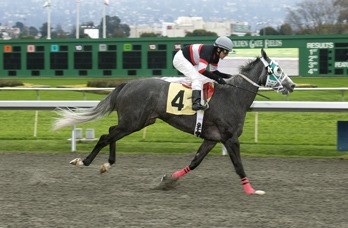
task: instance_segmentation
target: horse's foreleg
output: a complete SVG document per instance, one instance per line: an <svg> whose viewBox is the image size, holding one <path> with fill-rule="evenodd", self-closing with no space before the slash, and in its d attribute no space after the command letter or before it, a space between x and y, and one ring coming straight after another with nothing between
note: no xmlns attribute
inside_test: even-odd
<svg viewBox="0 0 348 228"><path fill-rule="evenodd" d="M255 191L252 187L247 177L246 176L243 165L241 160L240 151L240 144L238 140L231 139L227 141L224 144L228 152L230 158L234 166L236 172L239 176L241 178L242 184L246 193L249 194L256 194L261 195L265 194L265 192L260 190Z"/></svg>
<svg viewBox="0 0 348 228"><path fill-rule="evenodd" d="M183 176L190 171L195 169L202 161L205 157L217 143L218 142L208 140L204 140L191 163L183 169L173 173L172 176L172 178L177 180L178 179Z"/></svg>

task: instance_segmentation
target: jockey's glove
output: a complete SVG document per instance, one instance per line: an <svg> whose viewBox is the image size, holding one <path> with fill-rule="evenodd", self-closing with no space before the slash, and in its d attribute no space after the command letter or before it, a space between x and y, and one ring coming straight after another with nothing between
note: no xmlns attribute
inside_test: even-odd
<svg viewBox="0 0 348 228"><path fill-rule="evenodd" d="M207 77L214 80L220 84L226 84L226 82L222 79L228 74L224 74L218 71L211 72L207 71L204 71L202 74Z"/></svg>

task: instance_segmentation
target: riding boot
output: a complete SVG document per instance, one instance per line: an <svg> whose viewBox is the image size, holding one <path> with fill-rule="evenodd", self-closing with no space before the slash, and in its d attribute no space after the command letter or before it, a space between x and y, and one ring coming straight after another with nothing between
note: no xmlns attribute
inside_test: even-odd
<svg viewBox="0 0 348 228"><path fill-rule="evenodd" d="M193 90L192 93L192 110L196 111L199 110L204 110L208 107L201 104L201 90Z"/></svg>

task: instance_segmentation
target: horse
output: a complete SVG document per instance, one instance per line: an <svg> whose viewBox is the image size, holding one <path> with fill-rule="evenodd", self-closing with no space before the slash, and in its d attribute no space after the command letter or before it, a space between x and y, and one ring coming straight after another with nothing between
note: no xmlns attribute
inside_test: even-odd
<svg viewBox="0 0 348 228"><path fill-rule="evenodd" d="M190 164L184 168L169 175L164 175L161 180L160 185L162 189L174 188L181 177L198 167L202 161L217 143L221 142L226 149L237 174L240 178L246 194L263 195L264 191L254 189L248 179L241 160L239 138L242 133L246 115L257 94L259 87L264 86L286 95L294 91L295 84L282 69L279 64L268 57L264 49L261 49L261 57L257 57L240 68L240 73L225 79L226 84L214 84L214 93L209 102L209 108L205 110L202 130L199 136L203 141ZM109 146L109 156L108 161L102 165L100 170L102 173L109 170L116 160L116 141L149 125L154 124L157 118L182 131L192 134L195 128L197 114L191 115L176 115L166 112L168 88L170 83L160 78L148 78L131 80L118 86L94 107L85 109L61 109L56 112L61 116L53 122L53 130L64 127L95 120L105 117L114 111L118 114L118 124L109 128L108 134L101 135L91 153L84 160L77 158L69 162L76 166L89 166L103 147Z"/></svg>

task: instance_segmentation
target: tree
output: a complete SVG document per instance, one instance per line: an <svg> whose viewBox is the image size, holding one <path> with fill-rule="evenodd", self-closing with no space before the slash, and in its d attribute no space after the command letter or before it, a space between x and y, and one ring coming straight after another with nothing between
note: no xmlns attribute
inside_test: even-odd
<svg viewBox="0 0 348 228"><path fill-rule="evenodd" d="M24 30L25 26L22 22L16 22L14 26L13 27L13 28L17 28L20 29L20 32L23 32L25 29Z"/></svg>
<svg viewBox="0 0 348 228"><path fill-rule="evenodd" d="M282 24L279 29L279 34L282 35L289 35L293 34L293 32L292 28L290 24L284 23L286 24Z"/></svg>
<svg viewBox="0 0 348 228"><path fill-rule="evenodd" d="M198 30L194 30L193 32L188 32L186 33L186 37L204 36L218 36L217 33L204 30L205 29L196 29Z"/></svg>
<svg viewBox="0 0 348 228"><path fill-rule="evenodd" d="M19 30L19 36L17 37L16 38L20 37L18 38L27 37L28 35L28 28L21 22L16 22L14 26L12 27L14 28L18 28Z"/></svg>
<svg viewBox="0 0 348 228"><path fill-rule="evenodd" d="M54 33L55 37L53 38L67 38L67 36L65 32L60 24L58 24L54 30Z"/></svg>
<svg viewBox="0 0 348 228"><path fill-rule="evenodd" d="M260 29L259 33L261 34L259 35L279 35L279 32L277 30L270 26L267 26L267 27Z"/></svg>
<svg viewBox="0 0 348 228"><path fill-rule="evenodd" d="M111 17L107 15L106 18L106 36L109 37L129 37L130 33L130 27L126 24L121 24L121 20L116 16ZM102 32L103 26L103 19L102 19L98 27L99 29L100 37L102 37L102 36L103 30Z"/></svg>
<svg viewBox="0 0 348 228"><path fill-rule="evenodd" d="M143 38L146 37L159 37L162 35L151 32L146 32L148 33L143 33L139 36Z"/></svg>
<svg viewBox="0 0 348 228"><path fill-rule="evenodd" d="M310 33L317 34L322 34L320 27L325 24L325 25L330 24L334 24L338 21L339 11L334 5L334 1L338 0L304 0L301 2L297 3L295 8L288 8L288 14L286 18L286 22L298 33L306 34Z"/></svg>
<svg viewBox="0 0 348 228"><path fill-rule="evenodd" d="M337 0L334 2L334 6L338 8L339 10L338 22L343 23L347 23L348 21L348 1L346 0Z"/></svg>
<svg viewBox="0 0 348 228"><path fill-rule="evenodd" d="M43 38L47 37L48 33L47 26L48 23L46 22L44 23L43 24L39 29L40 33L41 33L41 37Z"/></svg>
<svg viewBox="0 0 348 228"><path fill-rule="evenodd" d="M38 35L39 32L37 28L32 26L30 26L29 29L29 36L30 36L34 37Z"/></svg>

